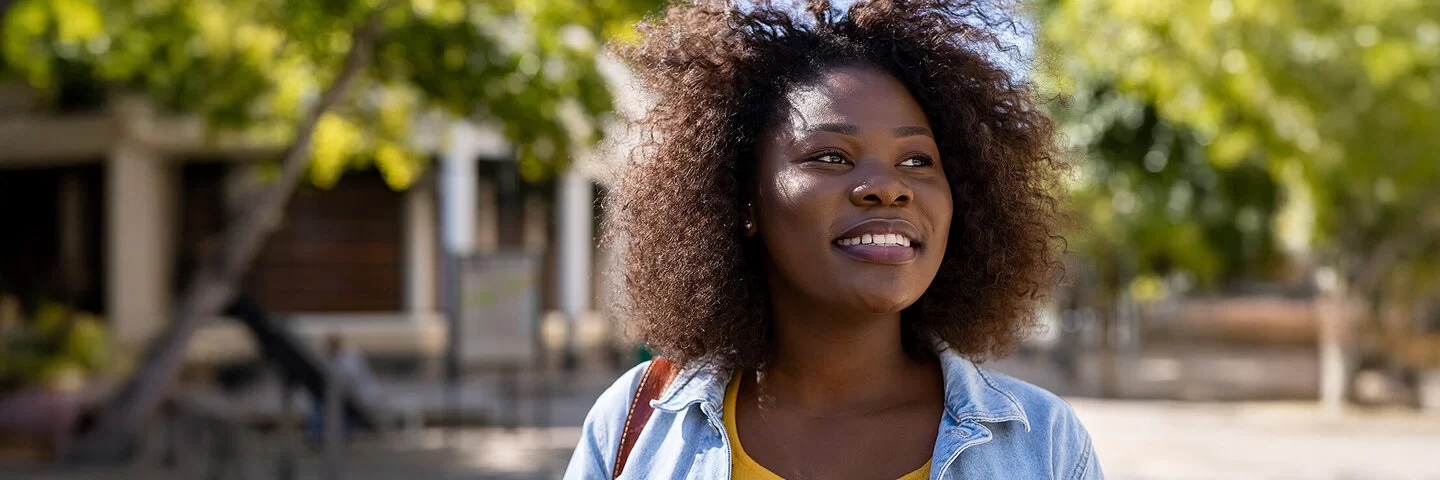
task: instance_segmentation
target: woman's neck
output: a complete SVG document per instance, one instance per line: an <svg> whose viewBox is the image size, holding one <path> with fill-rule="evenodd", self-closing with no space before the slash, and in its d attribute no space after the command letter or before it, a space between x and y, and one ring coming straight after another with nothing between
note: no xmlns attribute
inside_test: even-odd
<svg viewBox="0 0 1440 480"><path fill-rule="evenodd" d="M829 412L835 413L883 407L887 401L918 386L917 381L933 375L933 367L908 356L903 346L899 313L875 314L830 311L822 306L795 302L776 301L772 305L773 344L775 351L772 361L757 377L761 393L777 405L818 414Z"/></svg>

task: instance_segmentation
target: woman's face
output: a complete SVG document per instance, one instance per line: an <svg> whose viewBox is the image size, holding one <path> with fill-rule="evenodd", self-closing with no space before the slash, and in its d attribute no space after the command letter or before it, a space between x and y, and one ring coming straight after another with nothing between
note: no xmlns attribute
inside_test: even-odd
<svg viewBox="0 0 1440 480"><path fill-rule="evenodd" d="M813 83L789 92L772 127L761 140L758 153L758 185L755 205L758 233L767 250L770 282L778 295L797 294L828 308L867 314L895 314L917 301L937 274L945 251L952 217L952 197L932 131L923 110L899 80L875 68L849 67L830 70Z"/></svg>

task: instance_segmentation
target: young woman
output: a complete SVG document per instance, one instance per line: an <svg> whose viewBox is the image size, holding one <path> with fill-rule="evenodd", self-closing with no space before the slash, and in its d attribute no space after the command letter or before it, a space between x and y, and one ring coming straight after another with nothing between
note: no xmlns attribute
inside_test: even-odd
<svg viewBox="0 0 1440 480"><path fill-rule="evenodd" d="M1102 478L1088 435L1066 403L1040 388L977 367L976 362L1006 353L1033 323L1035 309L1058 272L1057 183L1067 164L1058 155L1052 123L1037 107L1032 87L990 59L1002 45L988 30L999 27L994 2L878 0L856 2L843 12L815 0L803 11L768 5L680 5L640 30L643 41L622 53L658 102L639 125L649 133L612 197L610 237L626 250L623 312L637 335L666 359L639 366L618 380L593 406L566 479L885 479Z"/></svg>

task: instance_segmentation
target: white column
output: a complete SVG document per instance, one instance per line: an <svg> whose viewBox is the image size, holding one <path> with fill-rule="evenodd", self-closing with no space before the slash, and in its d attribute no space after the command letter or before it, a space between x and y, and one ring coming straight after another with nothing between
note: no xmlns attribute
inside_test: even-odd
<svg viewBox="0 0 1440 480"><path fill-rule="evenodd" d="M1319 394L1323 411L1332 415L1340 415L1345 408L1346 388L1348 377L1344 351L1344 330L1347 316L1344 288L1337 272L1330 268L1322 268L1316 271L1316 283L1321 293L1316 299L1318 306L1317 318L1318 326L1320 389Z"/></svg>
<svg viewBox="0 0 1440 480"><path fill-rule="evenodd" d="M438 243L434 190L431 184L427 182L413 185L405 194L405 247L406 311L413 315L427 315L438 311L437 305Z"/></svg>
<svg viewBox="0 0 1440 480"><path fill-rule="evenodd" d="M112 152L106 170L107 192L106 210L107 222L107 294L108 312L113 338L123 347L142 347L170 323L175 236L177 181L173 166L165 162L158 153L134 142L121 141Z"/></svg>
<svg viewBox="0 0 1440 480"><path fill-rule="evenodd" d="M557 219L558 301L560 309L571 324L568 346L574 352L575 343L574 327L584 313L589 311L591 296L593 233L593 187L589 177L573 169L563 174L557 183Z"/></svg>
<svg viewBox="0 0 1440 480"><path fill-rule="evenodd" d="M467 128L457 125L452 131L450 144L441 160L440 182L443 219L441 225L444 246L447 254L458 255L470 255L475 249L476 194L478 179L476 165L476 149L474 137Z"/></svg>
<svg viewBox="0 0 1440 480"><path fill-rule="evenodd" d="M442 285L444 295L442 304L447 320L444 370L447 388L447 405L455 401L455 389L460 375L464 333L460 304L461 294L459 285L461 277L460 260L474 253L475 246L476 194L477 182L475 137L471 128L463 124L457 124L451 127L449 143L440 161L441 232L443 251L441 262L444 278Z"/></svg>

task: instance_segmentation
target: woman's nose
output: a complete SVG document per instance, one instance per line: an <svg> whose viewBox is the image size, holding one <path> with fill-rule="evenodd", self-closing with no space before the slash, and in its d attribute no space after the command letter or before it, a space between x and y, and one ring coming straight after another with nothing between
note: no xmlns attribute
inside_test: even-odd
<svg viewBox="0 0 1440 480"><path fill-rule="evenodd" d="M864 207L886 207L890 206L901 207L906 206L913 199L914 191L894 172L884 172L869 176L853 187L850 193L850 198L853 204Z"/></svg>

